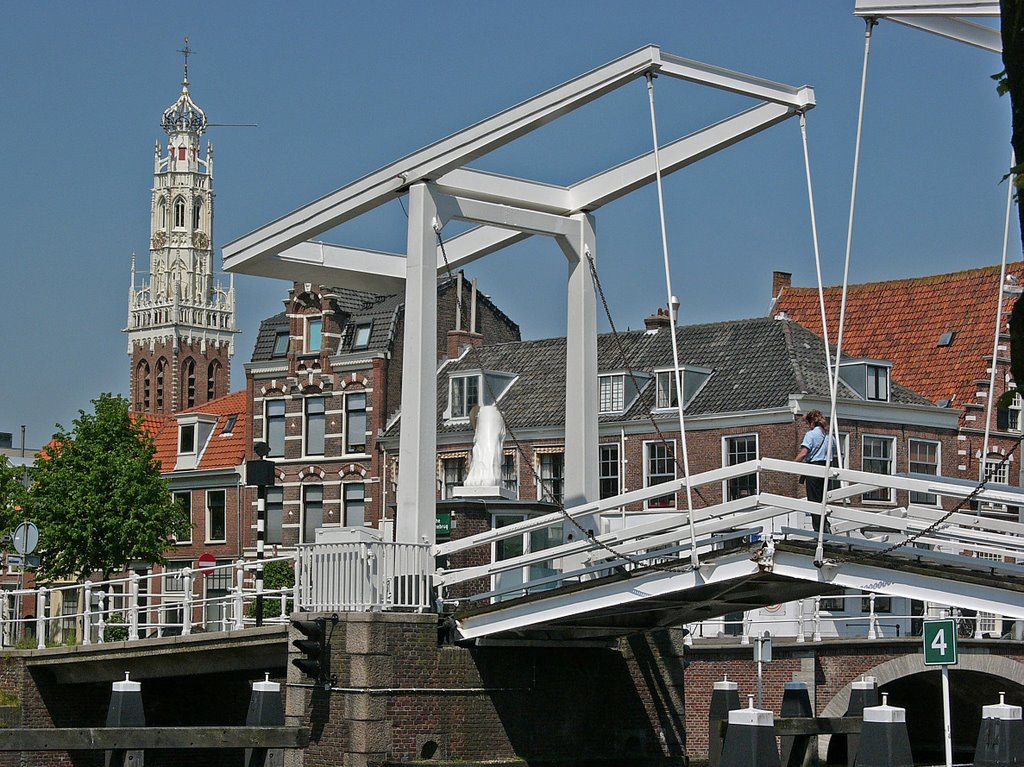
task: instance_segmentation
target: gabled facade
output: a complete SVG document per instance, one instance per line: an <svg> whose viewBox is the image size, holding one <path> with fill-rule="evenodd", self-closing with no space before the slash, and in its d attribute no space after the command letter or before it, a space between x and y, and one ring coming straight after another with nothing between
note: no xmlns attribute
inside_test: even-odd
<svg viewBox="0 0 1024 767"><path fill-rule="evenodd" d="M925 277L851 285L848 290L842 351L851 357L882 358L891 362L891 378L920 393L939 406L960 410L958 445L950 475L977 480L986 467L998 463L1021 437L1020 399L1006 409L992 408L988 455L983 455L986 411L990 397L996 400L1010 387L1008 318L1024 280L1024 263L1008 263L1006 283L1001 286L999 265ZM823 334L817 287L792 286L790 273L774 272L771 315L792 319L819 335ZM842 286L829 286L824 291L829 336L834 339L838 329ZM1012 455L994 481L1020 485L1021 464L1018 455ZM1001 301L1003 311L996 354L993 360L997 310ZM995 390L990 392L990 370L995 365Z"/></svg>
<svg viewBox="0 0 1024 767"><path fill-rule="evenodd" d="M314 542L319 528L371 528L390 539L394 515L385 508L382 486L394 479L387 476L388 459L377 441L400 406L403 324L403 298L399 295L379 295L348 289L296 283L285 302L285 311L262 321L251 362L246 365L249 411L252 415L251 443L266 442L277 471L277 485L268 491L267 545L290 547L299 542ZM439 315L438 360L462 345L519 340L519 327L460 275L438 284ZM464 314L455 298L461 291Z"/></svg>

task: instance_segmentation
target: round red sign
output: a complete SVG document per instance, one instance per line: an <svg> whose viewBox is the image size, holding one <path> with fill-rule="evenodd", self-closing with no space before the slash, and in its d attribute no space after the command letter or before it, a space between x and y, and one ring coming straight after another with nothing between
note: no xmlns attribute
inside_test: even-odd
<svg viewBox="0 0 1024 767"><path fill-rule="evenodd" d="M209 575L212 571L212 569L216 564L216 558L210 553L204 553L199 558L197 564L198 569L205 575Z"/></svg>

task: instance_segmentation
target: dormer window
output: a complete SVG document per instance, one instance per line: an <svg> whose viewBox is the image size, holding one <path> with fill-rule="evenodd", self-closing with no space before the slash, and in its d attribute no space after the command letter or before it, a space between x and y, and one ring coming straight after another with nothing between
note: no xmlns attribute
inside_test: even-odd
<svg viewBox="0 0 1024 767"><path fill-rule="evenodd" d="M468 418L472 408L480 404L480 374L471 375L452 378L450 382L450 417L454 419L461 419Z"/></svg>
<svg viewBox="0 0 1024 767"><path fill-rule="evenodd" d="M319 316L315 318L310 318L306 321L305 336L305 344L304 348L307 353L318 352L322 347L322 320Z"/></svg>
<svg viewBox="0 0 1024 767"><path fill-rule="evenodd" d="M275 337L272 353L272 357L283 357L287 355L290 337L288 331L278 332Z"/></svg>
<svg viewBox="0 0 1024 767"><path fill-rule="evenodd" d="M359 323L355 326L353 344L352 348L355 350L365 349L369 347L372 327L372 322L367 322L363 323Z"/></svg>
<svg viewBox="0 0 1024 767"><path fill-rule="evenodd" d="M195 440L196 424L181 424L179 427L179 445L178 450L179 454L191 454L196 452Z"/></svg>
<svg viewBox="0 0 1024 767"><path fill-rule="evenodd" d="M517 377L513 374L493 371L477 372L453 374L449 382L449 403L443 417L448 420L468 420L473 406L493 404L502 397Z"/></svg>
<svg viewBox="0 0 1024 767"><path fill-rule="evenodd" d="M599 377L599 413L617 413L624 411L624 382L625 377L622 373L613 375L603 375Z"/></svg>
<svg viewBox="0 0 1024 767"><path fill-rule="evenodd" d="M858 395L865 400L879 402L890 402L890 391L891 363L883 360L860 359L856 360L845 361L840 364L840 379Z"/></svg>
<svg viewBox="0 0 1024 767"><path fill-rule="evenodd" d="M713 372L711 369L702 368L691 366L681 366L680 371L683 383L683 408L687 408L694 398L706 384ZM672 370L656 371L656 409L666 409L677 408L679 404L676 388L676 377Z"/></svg>

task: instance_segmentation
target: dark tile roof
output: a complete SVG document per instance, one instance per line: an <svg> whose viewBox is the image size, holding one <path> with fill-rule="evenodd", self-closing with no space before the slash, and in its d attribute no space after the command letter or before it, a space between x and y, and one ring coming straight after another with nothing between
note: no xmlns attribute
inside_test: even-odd
<svg viewBox="0 0 1024 767"><path fill-rule="evenodd" d="M398 325L404 306L404 296L400 294L381 295L345 288L325 288L323 294L334 299L340 309L348 315L336 353L367 353L389 351L393 346ZM261 321L251 361L266 361L272 359L274 341L278 333L289 329L289 322L285 311ZM371 322L371 334L368 347L359 350L353 349L355 326ZM499 309L488 296L478 292L478 302L486 305L518 335L518 325ZM455 285L455 280L445 278L438 283L438 292L442 293Z"/></svg>
<svg viewBox="0 0 1024 767"><path fill-rule="evenodd" d="M766 318L751 319L680 327L677 331L681 364L711 369L713 373L685 410L687 415L704 415L786 407L790 396L798 393L829 397L823 340L797 323ZM485 346L444 367L439 378L438 395L439 429L440 433L464 431L468 426L445 424L440 417L447 405L447 379L453 373L478 369L512 373L519 376L500 402L507 424L514 429L564 425L565 338L555 338ZM656 370L672 368L671 338L667 329L652 334L642 330L619 333L619 339L629 362L624 364L617 340L609 333L598 337L599 372L616 372L630 368L636 373L650 374ZM644 421L653 405L655 382L649 376L640 396L625 414L602 415L602 422ZM929 400L896 383L892 387L892 402L905 404L930 405ZM848 388L840 386L840 397L847 400L858 399Z"/></svg>
<svg viewBox="0 0 1024 767"><path fill-rule="evenodd" d="M845 353L855 357L870 357L892 361L894 379L934 401L951 398L954 408L976 400L974 380L986 379L993 345L1000 267L992 266L953 273L898 280L850 285L848 291L843 345ZM822 327L817 287L783 287L773 312L782 312L819 335ZM841 286L825 287L826 313L830 336L835 337L841 300ZM1007 273L1021 284L1024 280L1024 263L1008 263ZM953 331L952 344L938 347L940 335ZM1008 318L1009 304L1003 319Z"/></svg>

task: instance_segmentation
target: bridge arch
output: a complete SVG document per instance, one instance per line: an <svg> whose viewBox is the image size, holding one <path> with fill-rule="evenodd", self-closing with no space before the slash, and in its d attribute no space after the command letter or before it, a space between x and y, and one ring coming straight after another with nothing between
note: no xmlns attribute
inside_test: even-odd
<svg viewBox="0 0 1024 767"><path fill-rule="evenodd" d="M952 724L954 759L961 761L972 758L981 721L981 706L998 702L998 692L1007 692L1007 703L1024 704L1024 663L1011 657L984 653L961 653L958 664L951 668L950 677L952 693ZM922 654L916 652L880 663L864 674L876 677L880 692L888 692L890 704L907 708L907 723L916 763L942 758L944 748L941 740L942 724L941 684L938 666L924 666ZM851 687L848 683L822 710L821 716L842 716L848 707ZM828 764L845 755L844 740L828 744Z"/></svg>

